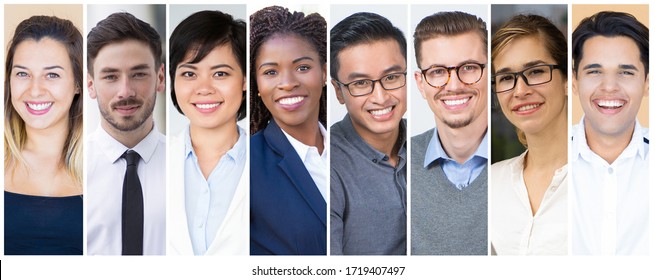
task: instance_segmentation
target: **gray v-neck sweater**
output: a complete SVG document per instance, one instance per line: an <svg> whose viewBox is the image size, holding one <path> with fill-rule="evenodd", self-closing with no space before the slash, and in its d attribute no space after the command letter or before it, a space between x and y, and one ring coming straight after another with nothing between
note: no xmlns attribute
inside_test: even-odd
<svg viewBox="0 0 655 280"><path fill-rule="evenodd" d="M487 185L488 179L487 166L482 172L470 185L462 190L457 189L447 178L441 166L438 161L434 161L425 168L423 165L427 147L433 134L433 129L419 135L412 137L411 168L411 254L416 255L487 255L488 233L488 207Z"/></svg>

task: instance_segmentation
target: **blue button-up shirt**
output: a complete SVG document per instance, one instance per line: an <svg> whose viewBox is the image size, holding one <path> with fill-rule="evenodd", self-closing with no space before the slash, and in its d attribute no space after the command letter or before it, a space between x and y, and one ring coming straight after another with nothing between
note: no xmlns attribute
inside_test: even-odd
<svg viewBox="0 0 655 280"><path fill-rule="evenodd" d="M424 168L436 160L438 160L447 178L460 190L464 189L477 178L487 164L488 158L488 152L487 148L488 138L488 133L485 133L484 138L472 156L462 164L459 163L447 155L440 142L437 130L435 127L433 135L429 143L425 157L424 164Z"/></svg>
<svg viewBox="0 0 655 280"><path fill-rule="evenodd" d="M236 143L219 161L206 180L203 175L198 164L198 159L191 142L188 125L185 132L185 170L184 174L185 186L185 204L189 234L191 239L194 255L204 255L211 244L226 215L238 184L246 162L246 144L247 136L245 130L239 127L239 137Z"/></svg>

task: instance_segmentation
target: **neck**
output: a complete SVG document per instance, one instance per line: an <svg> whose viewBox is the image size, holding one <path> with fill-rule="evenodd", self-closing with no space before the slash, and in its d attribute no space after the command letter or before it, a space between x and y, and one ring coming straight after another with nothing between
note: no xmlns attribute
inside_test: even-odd
<svg viewBox="0 0 655 280"><path fill-rule="evenodd" d="M362 138L364 142L378 151L390 157L392 161L398 157L398 152L400 147L399 138L400 130L399 126L389 132L385 133L378 134L374 134L368 131L362 131L362 129L357 126L353 125L357 134ZM352 122L352 118L350 121Z"/></svg>
<svg viewBox="0 0 655 280"><path fill-rule="evenodd" d="M612 164L629 144L637 122L633 122L629 129L626 129L615 135L602 134L597 131L592 129L590 125L585 125L585 133L588 145L591 150L610 164Z"/></svg>
<svg viewBox="0 0 655 280"><path fill-rule="evenodd" d="M69 129L68 121L64 121L59 125L46 129L31 129L27 126L26 129L27 141L24 149L34 153L40 155L58 160L63 160L62 155L67 137L68 137Z"/></svg>
<svg viewBox="0 0 655 280"><path fill-rule="evenodd" d="M566 115L562 114L561 117L552 122L552 124L545 129L536 134L526 134L526 140L528 144L528 150L529 150L525 166L530 165L533 167L543 168L547 168L555 170L563 166L568 162L567 145L567 122Z"/></svg>
<svg viewBox="0 0 655 280"><path fill-rule="evenodd" d="M324 149L323 140L323 136L321 133L318 123L318 115L316 115L316 118L310 118L304 122L298 125L292 126L286 125L276 120L276 123L288 134L295 139L308 146L315 147L318 149L319 154L322 154Z"/></svg>
<svg viewBox="0 0 655 280"><path fill-rule="evenodd" d="M483 139L487 130L487 117L486 113L484 113L467 126L456 128L452 128L436 118L436 123L439 139L442 146L447 155L456 161L461 164L465 163L475 152L477 150Z"/></svg>
<svg viewBox="0 0 655 280"><path fill-rule="evenodd" d="M210 156L220 154L220 155L224 154L228 151L235 145L239 138L236 122L230 122L218 128L209 129L196 126L190 124L190 137L193 148L199 156L204 155Z"/></svg>
<svg viewBox="0 0 655 280"><path fill-rule="evenodd" d="M147 136L154 128L154 122L151 115L142 125L135 129L130 131L122 131L117 129L110 124L106 120L102 119L101 124L102 128L113 138L125 146L129 148L133 148Z"/></svg>

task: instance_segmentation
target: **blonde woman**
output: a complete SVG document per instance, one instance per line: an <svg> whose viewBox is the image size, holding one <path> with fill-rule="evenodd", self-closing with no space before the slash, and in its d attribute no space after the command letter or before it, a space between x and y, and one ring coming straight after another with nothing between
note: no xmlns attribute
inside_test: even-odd
<svg viewBox="0 0 655 280"><path fill-rule="evenodd" d="M567 99L567 42L562 32L547 19L537 15L518 15L509 20L497 31L492 40L492 88L506 117L517 129L519 139L527 149L517 157L493 164L490 170L490 213L489 234L493 253L500 255L565 255L567 251Z"/></svg>
<svg viewBox="0 0 655 280"><path fill-rule="evenodd" d="M34 16L19 23L8 49L5 72L5 128L4 132L5 152L5 255L82 255L82 238L82 104L80 96L82 85L82 35L70 21L52 16Z"/></svg>

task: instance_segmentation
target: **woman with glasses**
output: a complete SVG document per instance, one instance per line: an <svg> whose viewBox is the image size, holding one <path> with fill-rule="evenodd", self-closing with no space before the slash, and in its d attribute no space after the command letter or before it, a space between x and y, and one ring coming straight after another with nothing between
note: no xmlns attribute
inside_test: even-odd
<svg viewBox="0 0 655 280"><path fill-rule="evenodd" d="M284 7L272 6L256 12L250 16L251 88L251 176L250 251L252 255L280 254L285 255L326 255L326 235L327 147L325 143L326 101L326 49L327 31L325 19L317 13L306 15L301 12L291 12Z"/></svg>
<svg viewBox="0 0 655 280"><path fill-rule="evenodd" d="M493 164L490 170L490 215L489 230L493 253L500 255L565 255L567 251L567 55L567 42L561 31L546 18L536 15L516 15L503 25L492 38L492 89L505 116L516 128L519 140L528 149L517 157Z"/></svg>

